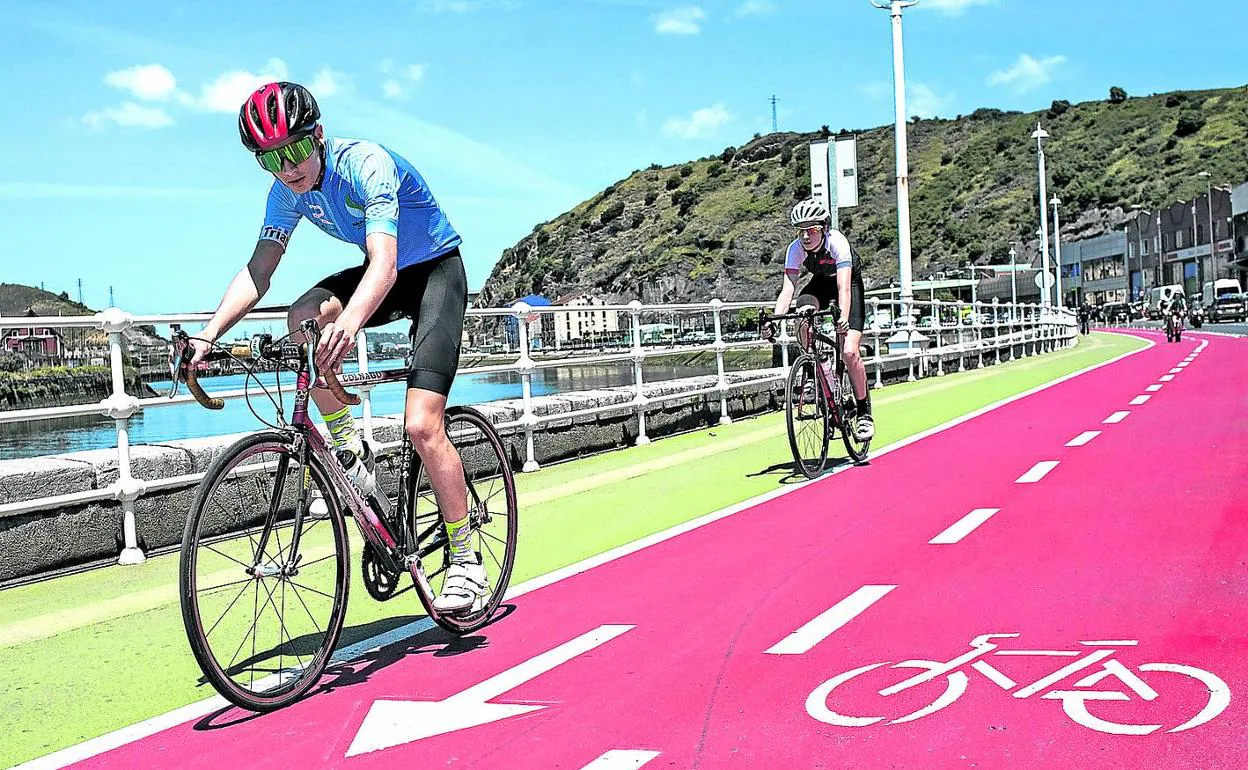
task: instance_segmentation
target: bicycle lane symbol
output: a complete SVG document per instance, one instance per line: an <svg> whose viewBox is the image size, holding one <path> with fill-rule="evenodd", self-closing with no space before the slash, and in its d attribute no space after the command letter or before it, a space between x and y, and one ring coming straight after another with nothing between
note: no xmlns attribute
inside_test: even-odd
<svg viewBox="0 0 1248 770"><path fill-rule="evenodd" d="M1129 724L1101 718L1089 711L1089 701L1131 701L1133 695L1146 702L1156 701L1160 694L1140 676L1113 657L1119 648L1137 646L1138 640L1090 641L1079 642L1089 651L1075 650L1002 650L994 640L1018 638L1018 633L981 634L970 641L970 651L944 662L915 659L892 664L893 669L927 669L876 693L885 699L943 676L948 680L944 692L931 703L907 715L891 720L886 724L898 724L916 721L952 705L967 691L970 680L964 668L970 668L1018 699L1039 695L1042 700L1061 700L1064 712L1074 723L1099 732L1118 735L1148 735L1162 728L1162 724ZM1177 733L1203 725L1220 715L1231 702L1230 688L1217 675L1192 666L1170 663L1144 663L1137 668L1141 673L1164 672L1186 676L1201 683L1208 692L1208 701L1195 715L1165 732ZM891 664L880 662L846 671L822 683L811 692L805 703L807 713L819 722L842 727L866 727L884 721L883 716L857 716L839 713L828 706L828 699L837 688L858 677ZM991 656L1078 658L1029 684L1022 686L985 659ZM1074 682L1069 689L1049 689L1077 673L1095 666L1095 670ZM1113 690L1092 689L1111 677L1117 679L1121 689Z"/></svg>

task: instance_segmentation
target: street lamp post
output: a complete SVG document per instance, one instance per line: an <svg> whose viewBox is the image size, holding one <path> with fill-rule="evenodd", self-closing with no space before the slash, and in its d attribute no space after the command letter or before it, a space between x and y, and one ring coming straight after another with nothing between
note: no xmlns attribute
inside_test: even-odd
<svg viewBox="0 0 1248 770"><path fill-rule="evenodd" d="M1037 122L1037 129L1031 136L1036 140L1037 146L1041 232L1042 264L1043 271L1047 276L1049 272L1049 245L1046 209L1047 187L1047 178L1045 156L1043 148L1043 140L1049 138L1049 134ZM1042 305L1046 306L1050 304L1049 291L1047 285L1042 288ZM1047 277L1041 280L1047 284Z"/></svg>
<svg viewBox="0 0 1248 770"><path fill-rule="evenodd" d="M895 99L895 146L897 182L899 257L899 277L901 285L901 311L907 325L911 323L910 309L913 299L908 174L908 153L906 127L904 62L902 28L902 13L905 8L916 5L919 0L871 0L874 7L890 11L892 25L893 67Z"/></svg>
<svg viewBox="0 0 1248 770"><path fill-rule="evenodd" d="M1015 321L1015 315L1017 303L1017 290L1016 249L1012 246L1009 253L1011 261L1011 321Z"/></svg>
<svg viewBox="0 0 1248 770"><path fill-rule="evenodd" d="M1053 207L1053 213L1054 227L1053 231L1055 252L1056 272L1056 305L1059 311L1064 307L1063 297L1061 246L1059 208L1061 200L1055 193L1050 202Z"/></svg>

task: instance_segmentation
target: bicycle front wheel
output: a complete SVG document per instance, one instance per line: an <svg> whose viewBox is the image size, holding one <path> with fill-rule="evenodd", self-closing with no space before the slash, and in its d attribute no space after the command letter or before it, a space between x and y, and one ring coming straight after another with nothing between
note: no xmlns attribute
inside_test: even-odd
<svg viewBox="0 0 1248 770"><path fill-rule="evenodd" d="M857 439L857 425L858 407L851 379L847 370L843 368L840 374L840 393L841 397L840 414L843 423L841 433L844 446L849 456L854 463L863 463L867 458L870 445L870 439L864 441Z"/></svg>
<svg viewBox="0 0 1248 770"><path fill-rule="evenodd" d="M450 564L450 547L438 502L431 487L427 470L415 454L407 492L409 532L408 542L414 544L416 559L411 565L411 572L420 600L431 618L444 629L459 634L471 632L490 622L504 597L514 565L518 534L518 505L513 475L504 446L489 420L477 411L467 407L451 407L446 414L446 431L463 464L466 489L466 500L471 530L470 543L485 569L488 591L467 611L444 613L436 610L432 601L440 593Z"/></svg>
<svg viewBox="0 0 1248 770"><path fill-rule="evenodd" d="M830 439L830 421L828 403L817 373L817 362L810 355L803 355L793 363L788 378L786 392L786 423L791 451L798 469L807 478L816 478L823 470L826 464Z"/></svg>
<svg viewBox="0 0 1248 770"><path fill-rule="evenodd" d="M342 513L328 476L314 455L305 463L289 435L271 432L245 437L216 460L200 485L187 518L180 559L180 600L185 629L193 653L208 682L232 704L254 711L270 711L294 701L315 685L329 662L343 624L349 587L349 547Z"/></svg>

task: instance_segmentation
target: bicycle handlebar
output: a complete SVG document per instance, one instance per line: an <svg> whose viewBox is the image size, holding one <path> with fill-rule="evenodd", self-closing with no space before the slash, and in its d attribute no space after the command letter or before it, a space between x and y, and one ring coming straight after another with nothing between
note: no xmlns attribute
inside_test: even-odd
<svg viewBox="0 0 1248 770"><path fill-rule="evenodd" d="M765 310L760 310L760 324L769 321L796 320L810 320L816 318L839 316L839 308L834 304L822 311L808 311L800 310L790 313L774 315L770 314Z"/></svg>
<svg viewBox="0 0 1248 770"><path fill-rule="evenodd" d="M173 392L176 392L179 375L184 375L188 390L199 404L210 410L221 410L225 400L209 396L201 386L195 369L190 367L191 349L186 343L191 338L183 331L179 331L174 335L175 345L181 344L173 374ZM253 349L258 357L275 361L302 360L306 354L304 345L274 345L269 335L259 335L253 342ZM317 373L325 388L340 402L349 406L358 405L361 401L359 396L346 391L332 370ZM233 359L233 355L225 351L209 351L201 360L205 362ZM315 340L317 329L313 321L310 328Z"/></svg>

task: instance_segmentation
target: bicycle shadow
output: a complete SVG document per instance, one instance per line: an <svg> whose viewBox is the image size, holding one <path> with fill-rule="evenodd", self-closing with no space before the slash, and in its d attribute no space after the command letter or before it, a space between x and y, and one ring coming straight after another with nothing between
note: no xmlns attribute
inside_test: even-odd
<svg viewBox="0 0 1248 770"><path fill-rule="evenodd" d="M429 655L436 658L465 654L488 646L488 638L479 634L517 610L515 604L502 604L488 625L471 635L457 635L435 625L346 661L332 663L326 668L317 684L300 699L299 703L348 687L365 683L379 672L413 655ZM343 629L337 649L343 649L415 622L433 622L423 615L390 618ZM197 731L212 731L247 723L266 715L228 705L198 720L192 728ZM200 684L207 684L206 678L200 677Z"/></svg>
<svg viewBox="0 0 1248 770"><path fill-rule="evenodd" d="M776 480L780 486L789 486L805 482L810 480L799 470L795 462L789 462L777 463L753 473L746 474L746 478L756 478L768 476L777 476L782 472L787 472ZM830 461L818 478L857 465L865 467L871 465L869 460L860 463L856 463L848 457L834 459Z"/></svg>

